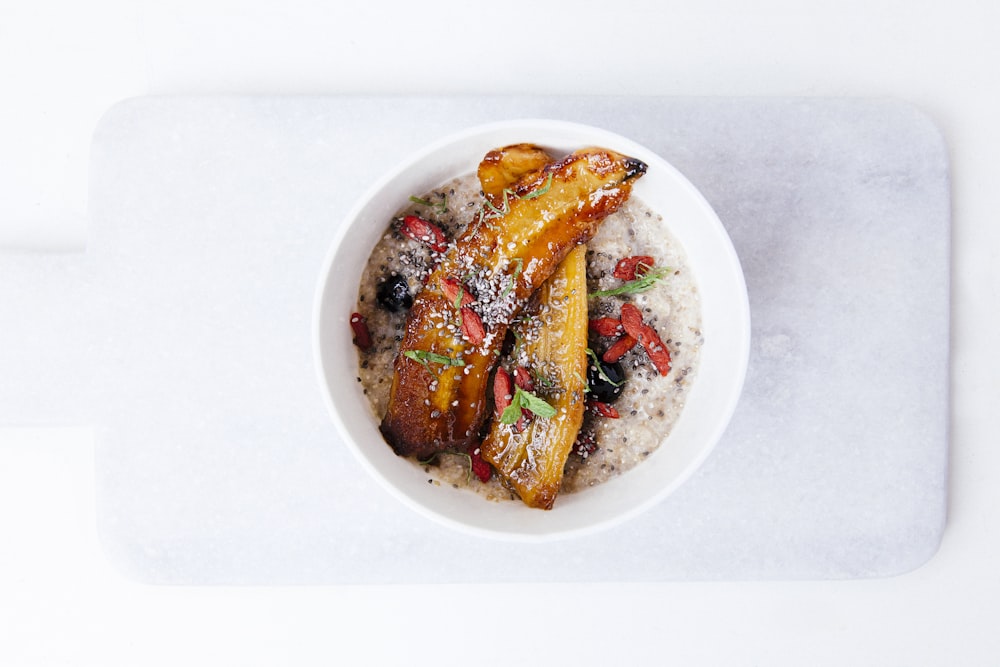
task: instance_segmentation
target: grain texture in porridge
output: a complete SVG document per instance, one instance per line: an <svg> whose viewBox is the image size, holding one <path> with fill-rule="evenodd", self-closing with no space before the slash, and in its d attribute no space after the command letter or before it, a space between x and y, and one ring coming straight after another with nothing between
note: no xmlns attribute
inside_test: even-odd
<svg viewBox="0 0 1000 667"><path fill-rule="evenodd" d="M623 283L612 275L617 262L626 256L649 255L657 267L670 267L667 275L647 291L636 294L593 298L589 300L590 318L619 316L622 303L630 302L641 310L645 322L655 328L671 353L672 363L669 375L661 376L639 344L620 360L627 374L622 393L613 404L621 417L612 420L588 410L576 445L566 464L561 493L573 493L605 481L639 464L661 444L682 412L689 387L696 377L702 341L699 294L684 252L661 216L634 196L617 212L608 217L587 247L587 279L589 292L612 289ZM387 409L395 356L406 325L406 311L394 312L378 304L379 286L387 280L403 280L414 296L420 289L435 260L428 246L401 235L398 222L406 215L417 215L438 225L449 238L455 238L479 211L483 199L475 173L449 181L432 191L412 198L392 221L387 221L387 230L370 255L359 286L357 310L366 318L374 345L368 351L359 351L359 378L374 414L380 419ZM485 484L471 474L469 455L441 453L430 462L416 462L428 476L428 482L468 488L491 500L517 499L495 476ZM590 346L598 356L614 341L590 332Z"/></svg>

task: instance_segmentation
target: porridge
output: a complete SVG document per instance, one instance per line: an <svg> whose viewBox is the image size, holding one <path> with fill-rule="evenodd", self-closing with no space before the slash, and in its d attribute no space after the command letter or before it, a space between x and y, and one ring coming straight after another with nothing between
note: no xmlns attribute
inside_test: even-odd
<svg viewBox="0 0 1000 667"><path fill-rule="evenodd" d="M560 493L573 493L601 483L640 464L666 438L683 409L689 387L696 376L702 339L698 290L682 247L673 237L662 215L632 196L606 218L586 245L586 310L590 326L586 341L573 353L586 360L583 419L562 470ZM374 414L381 419L389 409L394 366L407 330L407 315L443 253L443 239L454 239L481 220L485 204L480 178L471 173L445 183L430 192L414 195L386 225L386 232L372 251L360 282L356 315L370 339L359 345L359 380ZM509 481L483 470L478 449L445 448L428 456L414 456L414 465L421 466L431 483L467 488L491 500L518 499ZM532 368L531 390L522 393L558 406L558 388L551 386L543 367L518 356L522 337L541 325L547 305L534 298L512 317L497 367L515 371ZM432 388L439 380L433 364L443 358L447 367L465 362L437 355L420 358L409 351L409 359L425 365ZM621 324L631 316L656 338L654 343L630 337ZM491 408L497 400L491 393L485 427L473 437L484 437L491 421L499 420ZM413 230L413 219L431 223L429 228ZM489 312L481 313L487 331L494 325ZM544 419L524 408L524 419ZM459 326L466 332L471 323L459 316ZM465 292L458 291L455 306L461 306ZM531 266L514 267L514 278ZM477 286L474 277L467 279L472 293ZM658 343L670 353L656 354Z"/></svg>

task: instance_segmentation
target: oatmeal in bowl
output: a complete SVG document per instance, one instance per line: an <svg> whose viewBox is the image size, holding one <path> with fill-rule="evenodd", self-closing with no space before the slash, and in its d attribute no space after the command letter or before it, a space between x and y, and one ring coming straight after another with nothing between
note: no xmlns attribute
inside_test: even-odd
<svg viewBox="0 0 1000 667"><path fill-rule="evenodd" d="M722 225L699 193L661 157L623 137L574 123L528 120L476 127L429 147L383 178L353 209L328 255L317 293L314 336L321 386L341 435L363 465L392 493L425 515L474 534L515 539L548 539L592 531L625 520L666 496L697 468L721 436L738 398L746 368L750 315L740 265Z"/></svg>

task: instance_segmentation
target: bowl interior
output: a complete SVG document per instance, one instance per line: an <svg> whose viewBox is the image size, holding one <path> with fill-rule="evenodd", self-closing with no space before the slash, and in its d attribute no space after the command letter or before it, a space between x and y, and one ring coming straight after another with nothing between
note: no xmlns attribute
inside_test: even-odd
<svg viewBox="0 0 1000 667"><path fill-rule="evenodd" d="M461 530L484 536L526 540L543 540L590 532L621 522L658 502L685 480L709 454L727 426L742 388L748 358L750 326L747 293L739 261L721 222L703 197L679 172L659 156L628 139L600 129L560 121L524 120L475 127L429 146L387 174L362 197L340 227L320 276L314 318L314 342L321 388L342 437L364 467L390 492L420 513ZM666 441L642 464L615 479L586 491L561 495L551 511L532 510L517 502L489 502L466 490L426 484L426 475L410 461L396 456L380 435L377 419L355 380L358 363L348 319L355 307L359 281L367 258L394 214L412 194L427 191L453 177L474 172L483 154L497 146L530 141L562 154L585 146L600 145L643 160L650 168L632 192L661 214L686 251L701 294L704 342L699 371L682 414Z"/></svg>

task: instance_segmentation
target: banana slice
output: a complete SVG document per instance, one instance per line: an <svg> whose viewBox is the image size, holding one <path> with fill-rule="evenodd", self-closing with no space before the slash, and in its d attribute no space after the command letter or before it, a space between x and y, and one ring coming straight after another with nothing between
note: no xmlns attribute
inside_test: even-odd
<svg viewBox="0 0 1000 667"><path fill-rule="evenodd" d="M588 312L586 274L586 246L578 246L568 255L555 272L542 286L532 303L513 328L517 342L513 357L517 372L526 370L532 379L534 393L555 410L550 417L529 415L525 424L504 422L496 417L492 422L489 433L481 446L481 456L493 465L507 485L518 493L524 503L534 508L551 509L561 486L564 468L583 421L588 327Z"/></svg>
<svg viewBox="0 0 1000 667"><path fill-rule="evenodd" d="M489 202L479 217L445 253L412 306L396 361L388 407L381 425L382 433L398 455L422 457L451 448L465 449L477 440L489 409L486 398L487 385L509 324L521 311L529 297L549 278L568 253L591 238L605 217L614 212L629 198L633 181L644 173L647 165L638 160L601 148L587 148L573 153L523 177L498 203Z"/></svg>

